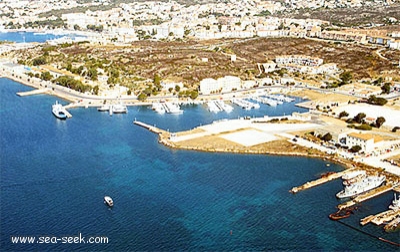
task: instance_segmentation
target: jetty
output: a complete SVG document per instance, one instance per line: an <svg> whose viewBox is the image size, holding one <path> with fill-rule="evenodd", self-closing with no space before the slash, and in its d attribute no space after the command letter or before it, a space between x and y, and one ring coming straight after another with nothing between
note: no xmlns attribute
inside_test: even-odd
<svg viewBox="0 0 400 252"><path fill-rule="evenodd" d="M27 96L40 94L49 93L50 89L46 88L41 88L43 89L37 89L29 91L21 92L17 92L16 94L21 97Z"/></svg>
<svg viewBox="0 0 400 252"><path fill-rule="evenodd" d="M347 208L359 203L367 200L380 195L391 190L395 187L393 184L389 183L387 184L374 189L355 197L355 198L342 204L338 205L338 208L339 210Z"/></svg>
<svg viewBox="0 0 400 252"><path fill-rule="evenodd" d="M290 191L292 193L296 193L300 191L304 190L320 185L332 180L339 178L348 173L354 171L353 167L352 169L348 169L341 172L333 173L319 179L309 182L297 187L293 187Z"/></svg>
<svg viewBox="0 0 400 252"><path fill-rule="evenodd" d="M63 111L64 113L67 117L68 118L72 118L72 114L67 111L65 107L63 107Z"/></svg>
<svg viewBox="0 0 400 252"><path fill-rule="evenodd" d="M376 225L380 225L382 224L391 222L391 221L400 216L400 210L388 210L386 211L385 211L375 215L371 215L361 219L360 224L364 226L365 225L371 222L372 223Z"/></svg>
<svg viewBox="0 0 400 252"><path fill-rule="evenodd" d="M163 130L151 125L147 124L143 122L138 121L135 119L133 123L134 123L134 124L149 130L150 131L157 134L167 133L167 131Z"/></svg>

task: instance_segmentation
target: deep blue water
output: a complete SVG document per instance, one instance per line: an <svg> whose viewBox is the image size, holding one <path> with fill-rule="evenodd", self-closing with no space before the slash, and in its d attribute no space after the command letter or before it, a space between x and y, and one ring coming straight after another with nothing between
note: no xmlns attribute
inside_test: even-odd
<svg viewBox="0 0 400 252"><path fill-rule="evenodd" d="M359 251L396 251L396 247L365 235L328 218L340 201L334 196L342 187L339 180L292 195L289 191L292 187L302 184L329 170L338 171L343 168L337 165L326 166L323 160L295 157L283 157L263 155L234 155L172 150L157 143L157 136L140 127L133 125L134 118L174 131L188 129L225 116L210 113L202 106L186 107L183 115L159 115L145 107L130 107L127 115L110 115L98 112L95 108L70 110L74 117L65 121L57 120L51 113L51 105L60 98L44 95L19 97L14 93L32 89L7 79L0 78L0 119L1 245L2 251L57 251L61 250L160 251L208 251L212 250L237 251L259 250L318 251L344 250ZM398 234L386 234L382 228L369 224L363 228L358 225L359 219L387 208L393 196L388 193L380 197L366 202L357 213L343 221L367 232L398 242ZM80 232L84 237L97 236L108 236L109 244L13 244L10 236L77 236ZM260 111L251 113L286 114L298 109L292 104L287 104L285 109L263 107ZM103 195L111 195L116 205L111 210L103 204ZM238 109L234 109L240 116L244 114Z"/></svg>
<svg viewBox="0 0 400 252"><path fill-rule="evenodd" d="M72 38L78 35L73 34L65 34L61 35L49 34L35 34L32 32L0 32L0 41L5 41L5 40L14 42L18 43L25 42L29 43L30 42L46 42L44 41L60 38L64 36L68 36Z"/></svg>

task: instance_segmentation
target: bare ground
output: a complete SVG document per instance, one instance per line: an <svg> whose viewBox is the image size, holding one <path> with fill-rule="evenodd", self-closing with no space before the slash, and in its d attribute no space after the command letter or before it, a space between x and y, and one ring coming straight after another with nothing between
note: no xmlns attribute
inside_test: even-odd
<svg viewBox="0 0 400 252"><path fill-rule="evenodd" d="M353 72L354 79L367 78L375 78L381 74L400 76L400 69L393 63L400 58L400 51L390 50L386 48L380 48L380 53L385 59L374 53L378 48L353 44L336 44L328 42L305 39L285 38L253 38L249 39L172 42L138 41L127 47L103 46L89 46L85 44L76 44L66 48L58 48L48 56L49 61L61 68L65 67L68 62L75 64L84 64L94 59L101 61L110 60L99 66L106 69L110 67L119 69L123 77L131 83L138 79L151 81L156 73L161 75L162 79L169 79L180 80L188 86L196 86L203 78L217 78L229 75L237 76L244 80L251 79L260 74L256 63L264 63L268 60L273 60L278 55L299 54L323 58L325 63L336 63L339 68ZM33 58L43 54L40 47L32 50L8 54L31 63ZM230 61L230 54L236 54L238 59L235 63Z"/></svg>

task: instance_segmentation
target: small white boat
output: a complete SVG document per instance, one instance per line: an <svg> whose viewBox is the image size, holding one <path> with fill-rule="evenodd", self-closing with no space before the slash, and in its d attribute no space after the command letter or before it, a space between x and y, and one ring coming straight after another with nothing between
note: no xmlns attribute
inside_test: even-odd
<svg viewBox="0 0 400 252"><path fill-rule="evenodd" d="M104 203L111 207L113 206L113 201L111 197L107 196L105 196L104 199Z"/></svg>
<svg viewBox="0 0 400 252"><path fill-rule="evenodd" d="M110 105L109 104L105 104L103 105L97 109L98 111L103 112L111 110L110 109Z"/></svg>
<svg viewBox="0 0 400 252"><path fill-rule="evenodd" d="M390 204L389 209L391 209L395 211L399 210L400 208L400 196L396 196L396 193L394 193L394 198L391 205Z"/></svg>
<svg viewBox="0 0 400 252"><path fill-rule="evenodd" d="M62 105L57 102L59 101L56 101L56 103L52 105L52 111L53 115L59 119L63 119L62 120L67 118L67 116L65 110Z"/></svg>

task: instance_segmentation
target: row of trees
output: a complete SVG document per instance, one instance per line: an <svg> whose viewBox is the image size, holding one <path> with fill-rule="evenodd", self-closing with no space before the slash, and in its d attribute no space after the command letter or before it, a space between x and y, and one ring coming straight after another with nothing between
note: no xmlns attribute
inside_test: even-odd
<svg viewBox="0 0 400 252"><path fill-rule="evenodd" d="M362 113L359 113L355 116L352 118L350 118L345 122L350 123L356 123L361 124L360 126L356 127L357 129L366 130L370 130L372 126L373 127L380 128L384 123L386 121L384 117L381 116L376 118L375 122L374 122L369 125L365 122L366 114L361 112ZM340 118L347 117L349 114L345 111L341 111L343 112L340 112L338 117Z"/></svg>
<svg viewBox="0 0 400 252"><path fill-rule="evenodd" d="M370 104L374 105L378 105L382 106L386 104L388 102L385 98L379 97L374 96L376 95L372 95L368 98L367 102Z"/></svg>

